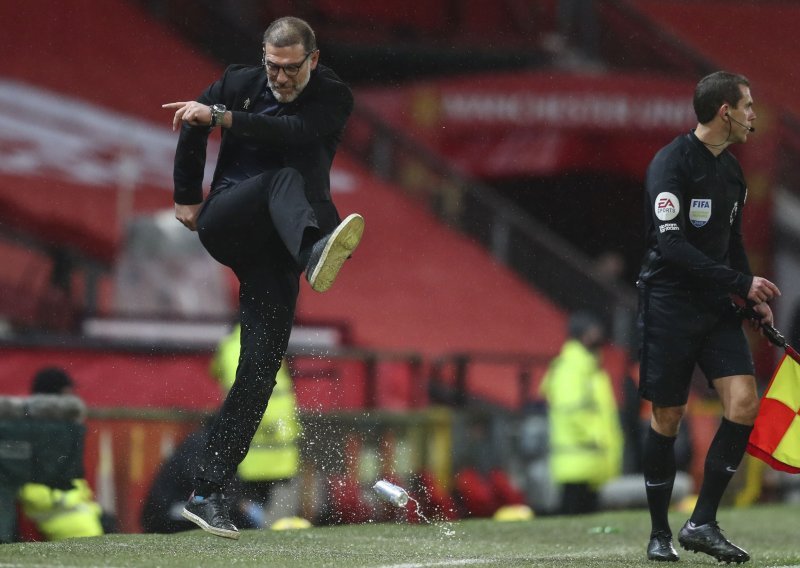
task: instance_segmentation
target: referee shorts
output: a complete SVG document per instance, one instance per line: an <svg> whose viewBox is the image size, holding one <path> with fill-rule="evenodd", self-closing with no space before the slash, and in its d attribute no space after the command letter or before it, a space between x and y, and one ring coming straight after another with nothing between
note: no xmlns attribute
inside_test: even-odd
<svg viewBox="0 0 800 568"><path fill-rule="evenodd" d="M751 352L742 327L742 321L732 309L727 309L727 298L711 298L706 294L686 290L649 286L639 282L639 311L638 324L641 338L639 394L658 406L681 406L687 403L694 366L698 365L713 389L713 379L736 375L754 375L754 366Z"/></svg>

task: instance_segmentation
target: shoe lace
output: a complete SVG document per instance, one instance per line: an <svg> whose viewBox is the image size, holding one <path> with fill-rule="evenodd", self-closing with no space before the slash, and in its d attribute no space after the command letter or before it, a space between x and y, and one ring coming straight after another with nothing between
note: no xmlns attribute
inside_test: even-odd
<svg viewBox="0 0 800 568"><path fill-rule="evenodd" d="M715 520L710 522L709 521L708 525L713 528L720 533L724 532L722 528L719 526L718 521Z"/></svg>
<svg viewBox="0 0 800 568"><path fill-rule="evenodd" d="M652 534L651 538L657 539L660 543L667 542L671 541L672 535L665 531L657 531Z"/></svg>
<svg viewBox="0 0 800 568"><path fill-rule="evenodd" d="M223 494L219 494L219 495L209 500L209 504L211 509L212 517L215 520L220 519L218 520L228 521L229 516L227 504Z"/></svg>

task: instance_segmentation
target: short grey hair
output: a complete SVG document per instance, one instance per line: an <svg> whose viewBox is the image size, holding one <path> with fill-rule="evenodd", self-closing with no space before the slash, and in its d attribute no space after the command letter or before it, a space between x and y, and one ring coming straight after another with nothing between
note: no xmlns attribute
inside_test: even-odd
<svg viewBox="0 0 800 568"><path fill-rule="evenodd" d="M311 52L317 50L317 46L315 34L313 30L307 22L299 18L289 16L280 18L271 23L264 33L263 38L263 43L271 45L275 47L287 47L299 44L303 45L305 52Z"/></svg>

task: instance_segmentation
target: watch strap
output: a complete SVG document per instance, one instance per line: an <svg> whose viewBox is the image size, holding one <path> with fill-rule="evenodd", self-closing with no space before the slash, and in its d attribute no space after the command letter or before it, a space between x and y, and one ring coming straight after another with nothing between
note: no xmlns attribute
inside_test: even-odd
<svg viewBox="0 0 800 568"><path fill-rule="evenodd" d="M210 125L212 128L221 125L223 121L225 113L227 110L225 106L221 104L215 104L210 107L211 109L211 120Z"/></svg>

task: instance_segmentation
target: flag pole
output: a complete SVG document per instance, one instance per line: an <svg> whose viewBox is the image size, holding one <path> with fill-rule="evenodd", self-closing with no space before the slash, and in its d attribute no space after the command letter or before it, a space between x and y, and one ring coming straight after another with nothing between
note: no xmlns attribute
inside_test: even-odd
<svg viewBox="0 0 800 568"><path fill-rule="evenodd" d="M734 304L734 308L740 317L757 321L766 338L774 345L784 349L787 355L800 364L800 355L797 350L788 344L784 336L774 327L770 324L765 323L761 321L761 317L750 305L740 306Z"/></svg>
<svg viewBox="0 0 800 568"><path fill-rule="evenodd" d="M784 349L786 354L782 359L761 399L760 407L747 446L748 453L770 465L773 469L800 475L800 454L797 442L797 429L791 429L798 412L798 406L793 400L798 388L798 382L791 379L799 377L797 371L800 360L798 353L775 327L761 321L762 317L749 305L745 306L733 305L740 318L756 321L765 337L774 345Z"/></svg>

